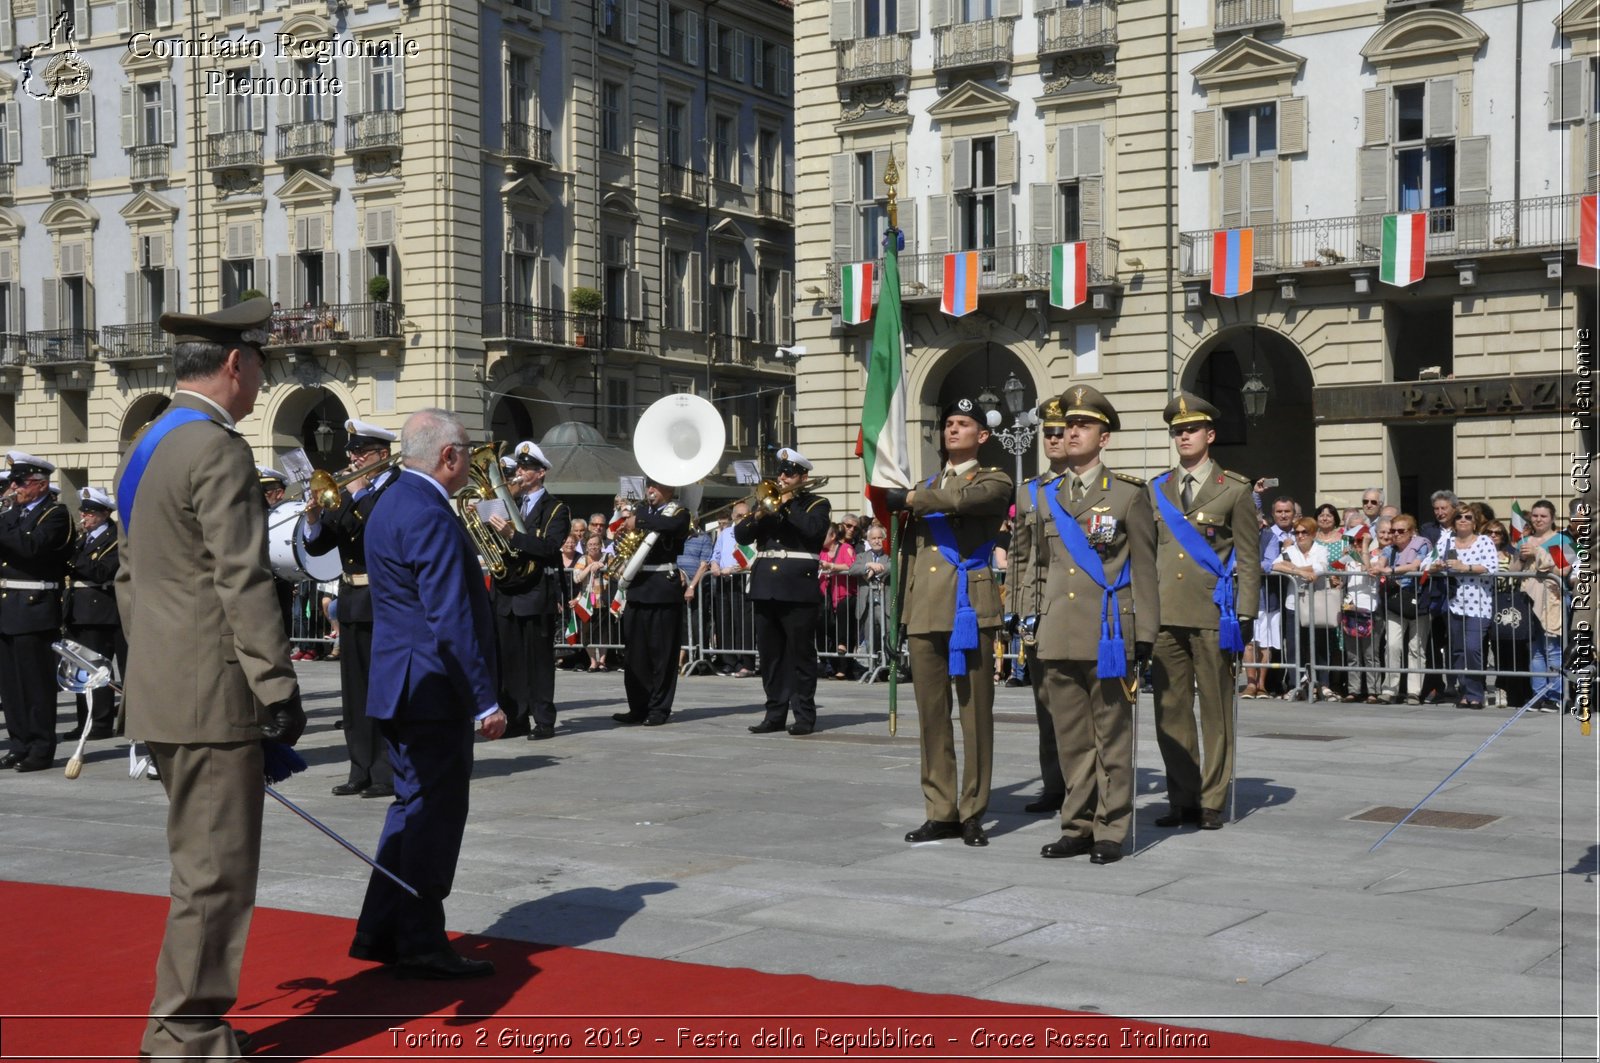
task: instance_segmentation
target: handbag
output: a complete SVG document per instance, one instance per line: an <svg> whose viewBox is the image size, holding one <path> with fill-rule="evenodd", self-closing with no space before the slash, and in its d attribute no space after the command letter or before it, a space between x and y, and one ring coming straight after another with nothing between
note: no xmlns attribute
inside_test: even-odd
<svg viewBox="0 0 1600 1063"><path fill-rule="evenodd" d="M1333 628L1339 625L1342 608L1342 593L1339 589L1330 587L1318 587L1301 597L1296 609L1301 627Z"/></svg>
<svg viewBox="0 0 1600 1063"><path fill-rule="evenodd" d="M1350 608L1341 611L1341 626L1345 636L1354 639L1362 639L1370 637L1373 632L1373 614L1369 611Z"/></svg>

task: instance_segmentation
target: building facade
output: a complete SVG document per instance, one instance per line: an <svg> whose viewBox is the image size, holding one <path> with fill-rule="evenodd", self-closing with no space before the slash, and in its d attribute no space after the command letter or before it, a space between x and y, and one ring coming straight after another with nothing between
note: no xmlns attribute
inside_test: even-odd
<svg viewBox="0 0 1600 1063"><path fill-rule="evenodd" d="M267 389L241 428L265 464L298 447L320 465L340 465L347 416L396 427L410 410L433 404L461 412L474 434L521 440L576 420L626 448L638 413L660 394L692 390L724 405L732 430L726 460L753 457L779 434L793 369L777 351L792 342L791 10L785 3L646 5L636 0L503 0L488 3L363 0L0 0L0 51L23 57L0 76L0 441L57 462L64 487L106 483L130 438L164 406L172 386L170 347L155 323L164 311L208 312L260 292L275 301Z"/></svg>
<svg viewBox="0 0 1600 1063"><path fill-rule="evenodd" d="M852 447L872 325L842 326L837 314L839 267L879 256L888 158L906 175L898 188L913 441L923 475L933 469L937 410L956 394L1017 392L1028 405L1081 379L1107 392L1123 414L1113 458L1120 469L1150 475L1173 461L1159 413L1174 389L1197 391L1220 407L1219 459L1253 476L1277 477L1298 500L1352 503L1374 483L1411 508L1437 487L1499 501L1570 494L1567 454L1593 448L1573 433L1575 341L1595 329L1595 272L1575 266L1580 194L1596 189L1597 9L1592 0L1322 3L1317 0L1186 0L1156 7L1098 0L838 0L801 9L796 20L799 340L815 352L798 381L802 448L821 453L843 492L861 485ZM1426 211L1426 276L1405 288L1380 282L1383 217ZM1214 235L1249 227L1253 290L1230 298L1212 293ZM1071 311L1049 305L1050 246L1080 240L1088 257L1088 298ZM979 251L978 309L958 318L940 312L945 253ZM990 461L1011 463L996 444Z"/></svg>

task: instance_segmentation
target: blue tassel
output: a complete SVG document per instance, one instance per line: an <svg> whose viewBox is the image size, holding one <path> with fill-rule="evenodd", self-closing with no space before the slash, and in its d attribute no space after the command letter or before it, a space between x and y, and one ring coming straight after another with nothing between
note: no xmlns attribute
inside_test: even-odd
<svg viewBox="0 0 1600 1063"><path fill-rule="evenodd" d="M1220 648L1223 652L1232 653L1242 653L1245 648L1242 636L1242 628L1235 614L1229 612L1223 614L1220 619L1219 642Z"/></svg>
<svg viewBox="0 0 1600 1063"><path fill-rule="evenodd" d="M1120 679L1126 676L1127 667L1125 642L1120 635L1110 636L1103 636L1099 644L1098 663L1098 677L1103 680L1108 679Z"/></svg>
<svg viewBox="0 0 1600 1063"><path fill-rule="evenodd" d="M281 742L271 739L262 741L264 764L264 772L268 783L281 783L291 776L306 769L308 764L294 749Z"/></svg>
<svg viewBox="0 0 1600 1063"><path fill-rule="evenodd" d="M953 627L950 638L950 649L965 651L978 649L979 643L979 625L975 609L969 605L956 610Z"/></svg>

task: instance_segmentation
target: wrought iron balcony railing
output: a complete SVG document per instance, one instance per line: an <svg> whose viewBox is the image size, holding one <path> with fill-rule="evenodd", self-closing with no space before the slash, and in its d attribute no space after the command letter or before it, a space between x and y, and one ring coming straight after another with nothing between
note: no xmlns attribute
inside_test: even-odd
<svg viewBox="0 0 1600 1063"><path fill-rule="evenodd" d="M402 142L401 113L394 111L371 111L346 116L346 150L353 152L400 147Z"/></svg>
<svg viewBox="0 0 1600 1063"><path fill-rule="evenodd" d="M529 303L486 303L483 308L483 334L485 338L563 346L599 346L601 331L597 318L589 315L534 306Z"/></svg>
<svg viewBox="0 0 1600 1063"><path fill-rule="evenodd" d="M102 339L103 357L108 362L129 361L167 357L173 353L172 336L153 322L140 322L131 324L104 327L100 330Z"/></svg>
<svg viewBox="0 0 1600 1063"><path fill-rule="evenodd" d="M1427 254L1431 257L1476 256L1508 252L1553 251L1577 244L1580 194L1564 196L1430 209L1428 213ZM1382 214L1361 215L1302 220L1253 227L1253 269L1259 273L1290 272L1377 264L1381 257ZM1181 233L1179 269L1184 276L1210 276L1213 236L1221 229Z"/></svg>
<svg viewBox="0 0 1600 1063"><path fill-rule="evenodd" d="M761 187L758 191L758 210L762 216L792 223L794 219L794 203L792 194L776 189Z"/></svg>
<svg viewBox="0 0 1600 1063"><path fill-rule="evenodd" d="M911 38L897 35L863 38L837 42L837 83L846 84L900 78L908 79L911 72Z"/></svg>
<svg viewBox="0 0 1600 1063"><path fill-rule="evenodd" d="M553 164L551 130L525 123L506 123L503 127L504 155L548 165Z"/></svg>
<svg viewBox="0 0 1600 1063"><path fill-rule="evenodd" d="M607 348L638 351L646 349L648 339L646 325L642 322L610 317L604 319L604 341Z"/></svg>
<svg viewBox="0 0 1600 1063"><path fill-rule="evenodd" d="M704 173L687 167L668 163L660 167L660 182L662 194L704 205L707 199L707 178Z"/></svg>
<svg viewBox="0 0 1600 1063"><path fill-rule="evenodd" d="M755 349L753 342L745 337L722 333L713 333L709 338L711 359L717 364L732 365L749 365L754 363L755 359L754 355Z"/></svg>
<svg viewBox="0 0 1600 1063"><path fill-rule="evenodd" d="M15 165L10 163L0 164L0 200L12 200L15 196Z"/></svg>
<svg viewBox="0 0 1600 1063"><path fill-rule="evenodd" d="M1008 64L1012 61L1014 18L991 18L934 29L934 70L941 71L962 67L1002 64Z"/></svg>
<svg viewBox="0 0 1600 1063"><path fill-rule="evenodd" d="M166 180L170 175L170 159L171 149L166 145L140 145L128 149L130 172L130 180L137 182L143 181Z"/></svg>
<svg viewBox="0 0 1600 1063"><path fill-rule="evenodd" d="M269 324L269 345L290 347L399 338L404 314L403 304L391 302L363 302L356 303L332 304L274 311Z"/></svg>
<svg viewBox="0 0 1600 1063"><path fill-rule="evenodd" d="M0 333L0 369L18 369L27 363L27 336L22 333Z"/></svg>
<svg viewBox="0 0 1600 1063"><path fill-rule="evenodd" d="M29 363L38 366L92 361L98 342L98 330L77 328L59 328L57 329L29 331L26 335L26 347L29 357Z"/></svg>
<svg viewBox="0 0 1600 1063"><path fill-rule="evenodd" d="M225 169L259 167L263 164L264 133L245 130L208 134L207 139L207 164L210 169Z"/></svg>
<svg viewBox="0 0 1600 1063"><path fill-rule="evenodd" d="M1051 244L1020 244L978 250L980 292L1045 290L1049 288ZM910 300L942 295L945 254L940 252L898 256L902 297ZM1088 280L1090 284L1107 284L1115 282L1119 240L1103 236L1086 241ZM838 263L829 265L828 300L835 305L840 301ZM874 271L874 299L878 295L876 286L882 269Z"/></svg>
<svg viewBox="0 0 1600 1063"><path fill-rule="evenodd" d="M1281 0L1216 0L1214 19L1214 29L1218 32L1223 32L1282 24L1283 20L1280 8Z"/></svg>
<svg viewBox="0 0 1600 1063"><path fill-rule="evenodd" d="M1055 55L1117 44L1116 6L1104 0L1091 0L1089 2L1042 11L1038 14L1040 55Z"/></svg>
<svg viewBox="0 0 1600 1063"><path fill-rule="evenodd" d="M333 155L335 124L332 120L312 120L280 126L277 131L277 144L276 159L280 162L287 162L331 159Z"/></svg>
<svg viewBox="0 0 1600 1063"><path fill-rule="evenodd" d="M87 188L89 177L89 157L81 154L59 155L49 159L52 192L80 191Z"/></svg>

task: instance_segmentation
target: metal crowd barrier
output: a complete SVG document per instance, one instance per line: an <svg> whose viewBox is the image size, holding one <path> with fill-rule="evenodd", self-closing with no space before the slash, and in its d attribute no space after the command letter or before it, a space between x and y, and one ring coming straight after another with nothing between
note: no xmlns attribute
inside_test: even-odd
<svg viewBox="0 0 1600 1063"><path fill-rule="evenodd" d="M333 632L333 627L324 610L323 599L337 597L337 583L321 584L313 580L304 580L294 584L290 608L290 640L293 647L298 649L331 648L336 642Z"/></svg>

